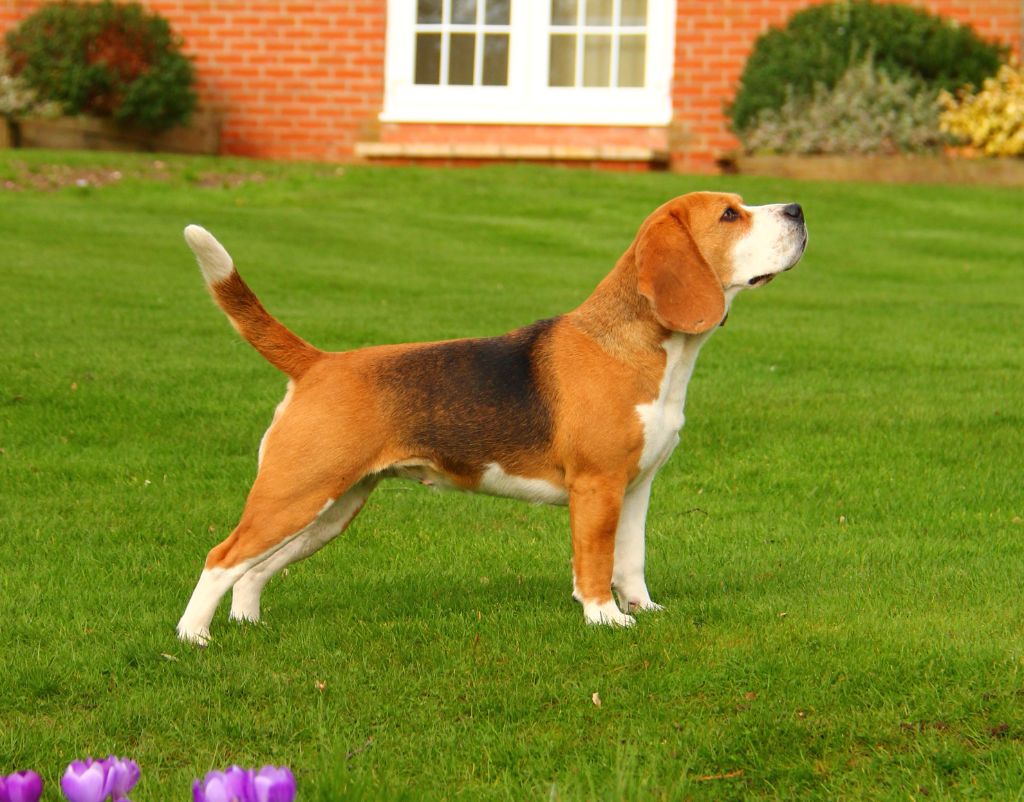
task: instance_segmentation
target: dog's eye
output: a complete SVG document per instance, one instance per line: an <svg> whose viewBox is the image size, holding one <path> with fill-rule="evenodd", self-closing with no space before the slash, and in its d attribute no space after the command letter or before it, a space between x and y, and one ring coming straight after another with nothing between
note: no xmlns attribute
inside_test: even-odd
<svg viewBox="0 0 1024 802"><path fill-rule="evenodd" d="M725 210L720 219L725 222L731 222L739 219L739 214L734 208L730 207Z"/></svg>

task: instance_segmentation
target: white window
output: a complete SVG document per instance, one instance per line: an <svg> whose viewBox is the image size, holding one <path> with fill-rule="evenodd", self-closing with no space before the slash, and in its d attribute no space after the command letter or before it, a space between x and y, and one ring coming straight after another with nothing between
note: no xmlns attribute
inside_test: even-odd
<svg viewBox="0 0 1024 802"><path fill-rule="evenodd" d="M420 122L665 125L671 120L671 84L676 4L671 0L389 0L385 99L381 119L386 122Z"/></svg>

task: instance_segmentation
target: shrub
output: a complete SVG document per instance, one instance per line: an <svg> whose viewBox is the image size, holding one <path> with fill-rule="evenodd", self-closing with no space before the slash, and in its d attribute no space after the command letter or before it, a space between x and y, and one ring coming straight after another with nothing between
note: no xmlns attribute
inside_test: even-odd
<svg viewBox="0 0 1024 802"><path fill-rule="evenodd" d="M939 99L944 109L940 116L941 129L959 138L988 156L1024 156L1024 68L1018 63L1003 65L995 76L985 80L981 90L974 94L969 88L954 94L943 92Z"/></svg>
<svg viewBox="0 0 1024 802"><path fill-rule="evenodd" d="M798 96L791 92L780 109L762 110L742 136L745 147L752 151L805 154L889 154L897 152L932 150L943 143L938 121L939 111L935 91L928 89L920 79L908 76L890 77L869 59L850 67L832 89L819 82L808 97Z"/></svg>
<svg viewBox="0 0 1024 802"><path fill-rule="evenodd" d="M41 104L38 99L37 94L27 83L24 79L11 75L5 54L0 50L0 116L11 119L20 115L37 112L45 108L47 104Z"/></svg>
<svg viewBox="0 0 1024 802"><path fill-rule="evenodd" d="M180 42L165 19L146 10L138 3L118 4L105 0L99 3L65 2L44 6L7 34L7 50L12 72L36 90L40 99L59 102L68 114L84 113L112 118L121 123L159 131L187 121L197 102L192 87L194 75L190 60L180 52Z"/></svg>
<svg viewBox="0 0 1024 802"><path fill-rule="evenodd" d="M772 29L758 39L743 71L736 99L728 111L735 131L743 132L764 109L780 109L789 97L810 97L818 83L832 89L851 66L872 54L877 68L894 77L902 75L915 76L931 88L952 90L965 84L980 85L984 78L995 73L1006 52L1006 47L982 41L972 29L908 6L893 4L877 4L864 0L817 5L793 15L784 29Z"/></svg>

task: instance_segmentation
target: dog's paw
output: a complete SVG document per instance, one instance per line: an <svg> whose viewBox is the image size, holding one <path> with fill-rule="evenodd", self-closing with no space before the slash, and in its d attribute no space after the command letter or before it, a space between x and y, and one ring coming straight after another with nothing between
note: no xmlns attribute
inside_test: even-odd
<svg viewBox="0 0 1024 802"><path fill-rule="evenodd" d="M210 634L208 628L201 628L196 630L192 630L187 628L180 623L177 628L177 635L180 640L197 646L204 647L208 645L210 638Z"/></svg>
<svg viewBox="0 0 1024 802"><path fill-rule="evenodd" d="M614 601L610 600L602 603L592 602L584 602L584 617L588 624L628 627L635 625L635 618L620 611Z"/></svg>
<svg viewBox="0 0 1024 802"><path fill-rule="evenodd" d="M648 598L647 600L631 600L626 603L626 608L629 612L640 611L638 612L655 611L661 611L665 609L663 605L656 603Z"/></svg>

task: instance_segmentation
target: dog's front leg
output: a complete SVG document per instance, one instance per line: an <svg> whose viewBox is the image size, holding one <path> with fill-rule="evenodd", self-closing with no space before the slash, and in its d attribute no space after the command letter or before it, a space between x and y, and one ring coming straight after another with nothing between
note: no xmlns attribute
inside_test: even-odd
<svg viewBox="0 0 1024 802"><path fill-rule="evenodd" d="M654 602L649 594L645 579L645 524L653 478L652 474L627 491L624 497L616 533L612 583L619 600L621 609L627 613L633 610L662 610L662 606Z"/></svg>
<svg viewBox="0 0 1024 802"><path fill-rule="evenodd" d="M619 610L612 597L611 584L615 555L615 541L626 482L618 477L599 476L575 477L569 487L569 502L573 555L574 595L583 605L585 619L588 623L628 626L635 624L635 619Z"/></svg>

